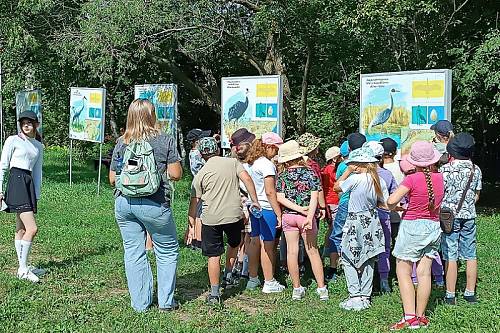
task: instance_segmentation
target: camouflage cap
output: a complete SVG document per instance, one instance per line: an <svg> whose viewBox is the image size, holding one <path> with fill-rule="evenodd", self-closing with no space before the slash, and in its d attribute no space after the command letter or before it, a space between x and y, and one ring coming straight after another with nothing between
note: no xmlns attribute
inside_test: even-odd
<svg viewBox="0 0 500 333"><path fill-rule="evenodd" d="M216 139L212 137L205 137L200 139L198 145L198 149L202 155L212 155L217 153L218 149L218 145Z"/></svg>
<svg viewBox="0 0 500 333"><path fill-rule="evenodd" d="M311 152L316 149L319 145L321 141L321 138L319 138L310 133L305 132L307 133L302 134L297 140L297 141L302 148L302 152L303 154L307 154Z"/></svg>

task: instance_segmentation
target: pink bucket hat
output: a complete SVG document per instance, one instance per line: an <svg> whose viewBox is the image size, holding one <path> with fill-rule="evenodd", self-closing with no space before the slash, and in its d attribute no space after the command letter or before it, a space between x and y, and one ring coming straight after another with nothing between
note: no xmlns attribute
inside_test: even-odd
<svg viewBox="0 0 500 333"><path fill-rule="evenodd" d="M283 139L277 134L273 132L269 132L262 134L262 141L264 144L271 145L279 146L283 144Z"/></svg>
<svg viewBox="0 0 500 333"><path fill-rule="evenodd" d="M399 163L401 171L405 174L415 170L415 166L409 162L407 161L408 155L406 154L402 156L401 155L401 159Z"/></svg>
<svg viewBox="0 0 500 333"><path fill-rule="evenodd" d="M435 149L433 144L429 142L425 141L416 141L411 147L409 156L407 158L408 162L416 166L421 167L427 167L432 165L439 161L442 155L439 151Z"/></svg>

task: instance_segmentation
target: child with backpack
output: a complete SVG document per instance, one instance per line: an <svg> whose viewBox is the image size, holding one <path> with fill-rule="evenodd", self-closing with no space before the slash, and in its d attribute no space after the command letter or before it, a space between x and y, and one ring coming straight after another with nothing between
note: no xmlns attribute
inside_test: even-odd
<svg viewBox="0 0 500 333"><path fill-rule="evenodd" d="M341 246L342 250L341 256L349 293L349 298L340 303L340 307L346 310L360 311L369 307L373 282L374 266L377 256L385 250L384 233L379 220L377 210L377 206L385 206L385 202L388 196L388 192L384 180L380 178L377 172L377 160L372 149L366 145L351 152L347 161L347 169L337 181L334 188L338 192L350 193L347 218L344 226Z"/></svg>
<svg viewBox="0 0 500 333"><path fill-rule="evenodd" d="M287 250L287 266L293 285L292 300L301 300L305 295L305 289L300 283L299 265L298 263L299 241L300 236L304 241L305 247L317 284L316 291L322 301L328 300L328 290L325 285L322 263L317 244L318 225L315 220L318 206L318 195L320 188L320 179L307 165L300 150L300 145L293 139L280 146L278 154L278 162L282 164L284 170L279 174L276 185L278 202L283 206L282 228L286 238Z"/></svg>

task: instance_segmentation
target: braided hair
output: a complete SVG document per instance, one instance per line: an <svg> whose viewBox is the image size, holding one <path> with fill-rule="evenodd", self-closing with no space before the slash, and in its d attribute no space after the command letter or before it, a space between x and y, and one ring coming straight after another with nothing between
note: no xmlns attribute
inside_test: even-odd
<svg viewBox="0 0 500 333"><path fill-rule="evenodd" d="M426 181L427 188L429 201L428 208L431 212L435 210L435 198L432 181L430 169L429 167L422 168Z"/></svg>

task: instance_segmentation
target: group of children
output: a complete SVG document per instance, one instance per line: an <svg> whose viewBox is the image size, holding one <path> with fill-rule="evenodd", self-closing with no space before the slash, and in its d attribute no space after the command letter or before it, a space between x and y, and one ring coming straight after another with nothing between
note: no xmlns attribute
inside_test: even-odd
<svg viewBox="0 0 500 333"><path fill-rule="evenodd" d="M391 292L389 280L391 248L396 261L396 272L404 310L403 320L391 326L392 330L425 327L429 322L424 314L431 288L431 269L437 286L445 287L444 272L439 250L446 261L446 304L456 304L457 259L467 259L467 287L463 297L470 303L476 303L475 288L477 274L475 214L474 206L481 189L481 170L471 162L475 142L468 133L453 134L451 123L440 121L433 126L436 136L433 142L416 141L406 156L398 154L398 143L388 137L377 142L369 141L361 133L353 133L338 147L330 147L325 154L326 165L321 169L317 158L320 139L306 132L296 140L284 142L276 133L264 133L260 139L243 127L231 135L231 156L221 157L216 142L207 131L193 130L187 136L193 138L190 158L192 171L196 161L208 161L194 177L189 223L186 240L196 247L199 241L204 255L208 256L211 290L208 297L210 303L221 303L221 289L234 286L241 277L248 278L246 289L255 289L261 286L264 293L284 292L285 286L276 280L276 250L280 248L280 260L292 283L292 299L301 300L307 291L301 284L301 267L306 253L316 282L316 292L320 300L328 300L328 283L337 280L339 262L342 266L350 296L339 305L342 309L359 311L370 307L375 266L379 269L380 292ZM453 231L444 235L440 226L440 207L456 210ZM330 265L324 272L322 256L318 248L318 232L321 220L327 221L328 228L322 255L330 258ZM219 258L224 251L223 236L225 232L228 240L227 258L222 283L219 283ZM216 227L206 240L204 230L209 226ZM201 224L201 241L196 232L197 223ZM260 266L264 279L262 284L258 276ZM228 220L227 211L234 213ZM204 170L210 162L212 168Z"/></svg>

